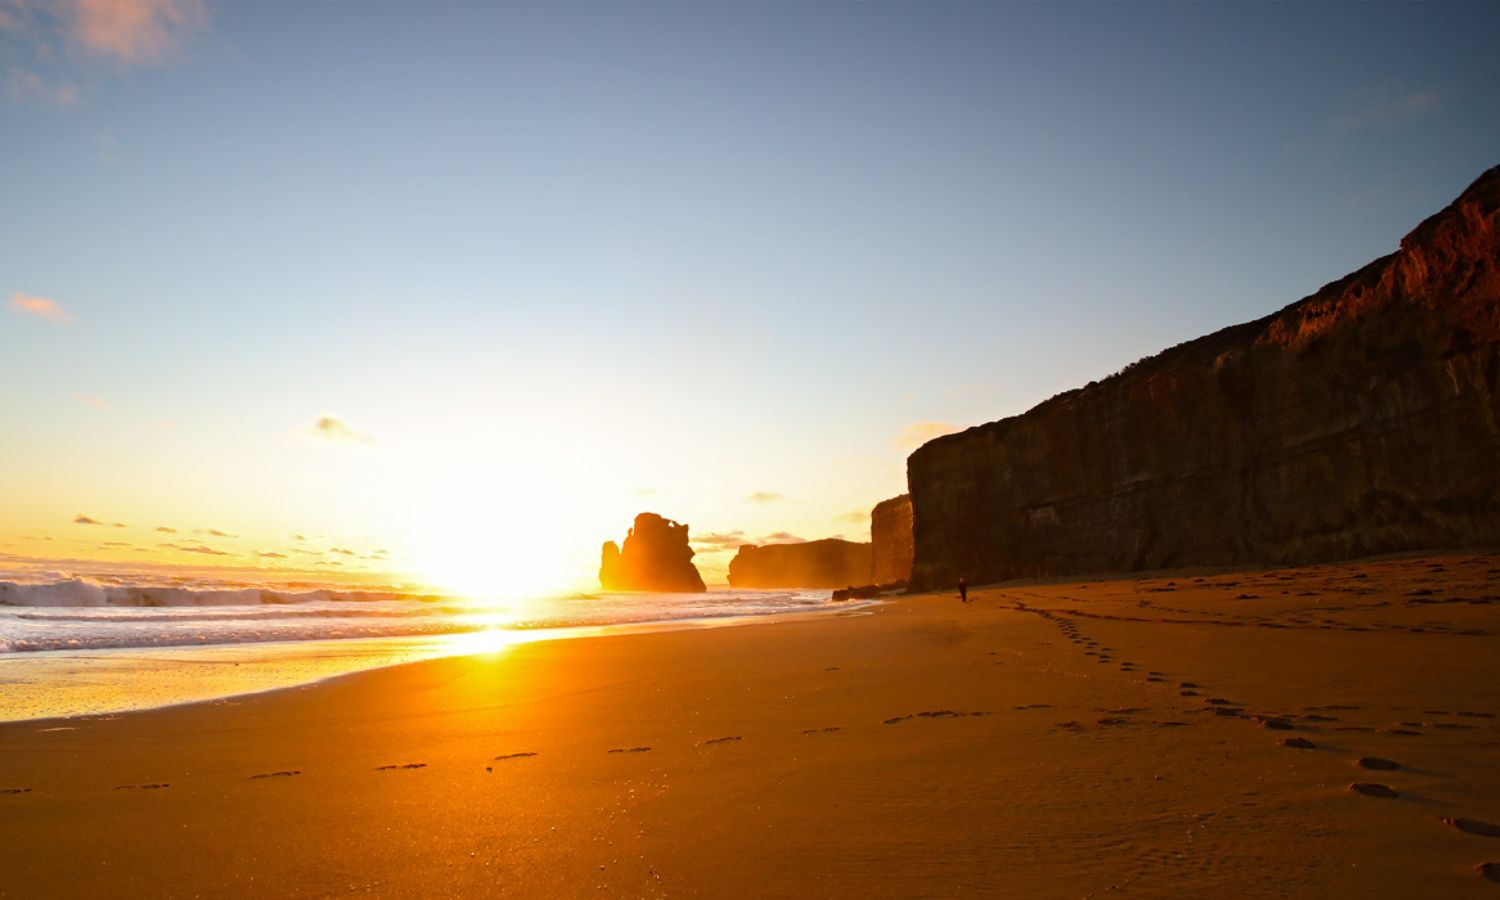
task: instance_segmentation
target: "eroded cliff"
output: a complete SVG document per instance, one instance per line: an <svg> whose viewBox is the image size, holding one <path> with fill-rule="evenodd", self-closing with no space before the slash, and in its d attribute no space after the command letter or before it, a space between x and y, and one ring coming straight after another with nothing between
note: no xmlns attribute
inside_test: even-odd
<svg viewBox="0 0 1500 900"><path fill-rule="evenodd" d="M913 587L942 587L963 576L973 583L1025 576L1135 570L1191 565L1307 562L1402 550L1500 544L1500 238L1500 171L1487 171L1451 205L1415 228L1395 252L1265 318L1219 331L1148 358L1103 381L1053 398L1026 413L930 441L908 459L914 542Z"/></svg>
<svg viewBox="0 0 1500 900"><path fill-rule="evenodd" d="M870 584L884 585L908 582L911 572L914 552L912 532L912 508L910 495L904 494L881 502L873 508L871 516L871 550L872 560Z"/></svg>
<svg viewBox="0 0 1500 900"><path fill-rule="evenodd" d="M871 569L871 545L830 538L816 541L759 546L743 544L728 566L728 579L731 586L741 588L839 588L867 583Z"/></svg>

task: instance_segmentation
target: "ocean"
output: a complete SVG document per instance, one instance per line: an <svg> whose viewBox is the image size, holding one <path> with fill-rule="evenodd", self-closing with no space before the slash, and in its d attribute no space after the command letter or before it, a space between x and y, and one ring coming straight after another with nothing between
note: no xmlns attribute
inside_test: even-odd
<svg viewBox="0 0 1500 900"><path fill-rule="evenodd" d="M0 572L0 721L114 713L181 703L215 700L307 683L360 670L443 656L493 651L522 642L632 631L726 626L778 616L849 613L870 605L870 601L832 602L830 591L717 589L701 594L556 594L516 600L473 600L414 593L397 587L346 588L299 583L251 584L206 580L159 582L113 576L69 577Z"/></svg>

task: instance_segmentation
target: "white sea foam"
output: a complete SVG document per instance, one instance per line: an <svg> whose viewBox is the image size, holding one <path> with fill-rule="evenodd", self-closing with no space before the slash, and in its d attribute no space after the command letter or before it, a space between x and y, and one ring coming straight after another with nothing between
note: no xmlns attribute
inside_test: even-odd
<svg viewBox="0 0 1500 900"><path fill-rule="evenodd" d="M316 589L200 583L189 586L115 583L79 577L39 581L34 575L0 582L0 654L64 650L75 651L430 636L499 629L528 630L739 617L850 608L864 604L831 604L828 591L712 591L701 594L606 594L539 597L513 603L481 604L406 594L397 591Z"/></svg>

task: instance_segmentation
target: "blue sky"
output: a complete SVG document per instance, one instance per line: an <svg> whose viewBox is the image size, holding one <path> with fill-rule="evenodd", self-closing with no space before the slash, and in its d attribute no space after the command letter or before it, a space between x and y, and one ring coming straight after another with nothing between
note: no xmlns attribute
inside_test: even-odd
<svg viewBox="0 0 1500 900"><path fill-rule="evenodd" d="M146 0L128 7L0 0L0 294L1 470L10 502L0 514L0 552L47 556L63 540L73 555L110 554L70 522L77 513L138 527L224 521L240 543L203 544L241 562L307 531L416 560L433 544L498 554L493 541L461 538L550 502L548 540L569 546L552 564L585 579L598 549L644 507L691 522L695 532L863 536L851 513L904 489L904 430L970 425L1012 414L1171 344L1275 310L1395 247L1401 236L1500 158L1500 8L1462 4L222 3ZM366 440L322 440L312 425L327 415ZM141 558L178 558L143 534L129 535ZM50 300L66 322L27 310L17 297Z"/></svg>

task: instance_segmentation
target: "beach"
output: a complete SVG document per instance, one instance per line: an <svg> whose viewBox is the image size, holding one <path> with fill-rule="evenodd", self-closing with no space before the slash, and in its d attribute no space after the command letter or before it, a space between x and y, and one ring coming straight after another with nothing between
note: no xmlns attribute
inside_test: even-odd
<svg viewBox="0 0 1500 900"><path fill-rule="evenodd" d="M1476 866L1500 858L1500 773L1493 764L1500 741L1500 554L1482 551L1393 557L1293 569L1197 570L1105 579L1014 582L971 589L967 606L947 592L907 597L845 615L519 644L487 653L402 665L270 693L108 716L0 724L0 896L866 896L899 897L1024 896L1492 896L1499 887Z"/></svg>

